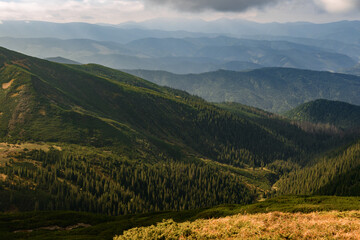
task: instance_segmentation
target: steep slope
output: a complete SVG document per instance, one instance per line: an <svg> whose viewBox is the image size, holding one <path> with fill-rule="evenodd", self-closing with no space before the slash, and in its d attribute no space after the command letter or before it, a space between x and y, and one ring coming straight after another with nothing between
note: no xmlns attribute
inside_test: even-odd
<svg viewBox="0 0 360 240"><path fill-rule="evenodd" d="M226 71L222 70L214 72L199 74L178 75L160 71L126 70L130 73L158 84L184 90L192 94L200 96L209 101L216 102L236 102L274 112L285 112L305 102L321 98L332 100L338 100L354 104L360 104L360 77L350 75L286 68L265 68L248 71L240 72Z"/></svg>
<svg viewBox="0 0 360 240"><path fill-rule="evenodd" d="M93 90L91 84L103 84L94 76L89 76L83 73L77 73L65 66L58 64L29 57L2 49L1 50L0 64L1 66L1 79L2 87L0 95L1 99L1 138L10 139L14 139L77 142L96 142L100 144L110 138L121 140L127 139L123 133L129 131L106 121L106 119L100 119L95 113L102 111L102 102L95 98L101 96ZM88 92L81 90L88 87ZM84 109L84 107L89 109L92 113ZM104 81L104 89L106 86L106 81Z"/></svg>
<svg viewBox="0 0 360 240"><path fill-rule="evenodd" d="M282 177L275 185L279 193L284 194L319 194L326 195L349 196L359 196L360 192L360 177L359 173L360 165L360 142L358 141L348 147L332 151L323 157L316 159L315 163L308 166L300 170L292 172Z"/></svg>
<svg viewBox="0 0 360 240"><path fill-rule="evenodd" d="M25 56L1 48L1 82L3 87L1 91L1 137L5 139L13 139L55 141L94 144L101 146L112 144L129 145L136 144L140 139L148 141L160 146L174 146L231 164L251 163L258 166L263 161L270 162L274 159L286 159L293 154L298 155L302 150L292 143L286 143L260 126L246 119L238 117L211 105L199 98L193 97L184 92L162 87L121 72L96 65L68 66ZM231 151L238 152L231 157L224 157Z"/></svg>
<svg viewBox="0 0 360 240"><path fill-rule="evenodd" d="M338 136L326 133L309 133L300 129L297 125L292 123L288 120L281 116L258 109L236 103L223 103L214 105L226 111L251 124L249 126L256 126L272 136L273 137L287 146L292 146L299 151L307 154L321 151L330 148L345 140L343 139L338 139ZM88 72L96 75L121 81L125 81L129 84L150 83L145 81L131 78L132 80L124 76L128 76L122 72L97 65L90 64L88 65L83 65L71 66L74 68ZM221 156L220 159L230 159L239 154L230 150L227 154ZM306 162L309 158L305 157L294 156L293 160L297 159L301 159L301 162ZM269 160L270 154L264 157ZM189 99L197 99L189 96ZM217 128L222 129L221 124ZM204 130L202 134L207 134ZM242 130L244 135L246 131ZM253 130L251 130L255 134L257 133ZM263 163L266 164L267 160Z"/></svg>
<svg viewBox="0 0 360 240"><path fill-rule="evenodd" d="M289 111L284 114L288 118L299 121L305 121L313 123L318 123L334 125L334 126L345 129L352 128L356 128L360 127L360 106L349 104L344 102L324 100L323 98L318 100L312 101L301 105L292 110Z"/></svg>

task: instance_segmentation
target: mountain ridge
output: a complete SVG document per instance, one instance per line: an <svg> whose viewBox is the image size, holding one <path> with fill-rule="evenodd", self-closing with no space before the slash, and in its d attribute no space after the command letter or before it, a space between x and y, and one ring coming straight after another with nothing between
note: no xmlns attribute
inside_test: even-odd
<svg viewBox="0 0 360 240"><path fill-rule="evenodd" d="M84 63L95 63L118 69L144 69L165 70L176 73L198 73L212 71L220 69L237 70L244 70L262 67L288 67L335 71L351 68L357 63L356 58L348 57L348 53L356 53L357 49L353 47L345 47L345 53L331 49L325 49L321 46L315 46L280 40L264 40L240 39L223 36L211 38L207 37L193 38L142 38L123 44L113 41L97 41L86 39L72 39L64 40L53 38L0 38L0 43L5 47L42 58L60 56Z"/></svg>
<svg viewBox="0 0 360 240"><path fill-rule="evenodd" d="M239 72L222 70L199 74L194 74L180 75L162 71L134 70L125 70L125 71L158 84L184 90L201 97L211 102L236 102L260 108L269 111L280 113L291 109L307 101L323 98L334 100L339 100L355 104L360 104L360 99L357 93L360 89L360 78L356 76L350 75L318 71L288 68L264 68Z"/></svg>

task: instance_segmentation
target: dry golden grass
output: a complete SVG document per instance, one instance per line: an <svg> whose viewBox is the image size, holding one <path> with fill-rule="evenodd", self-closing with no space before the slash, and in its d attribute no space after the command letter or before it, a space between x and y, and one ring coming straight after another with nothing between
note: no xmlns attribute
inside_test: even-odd
<svg viewBox="0 0 360 240"><path fill-rule="evenodd" d="M23 90L25 87L25 85L22 85L20 86L15 90L19 91Z"/></svg>
<svg viewBox="0 0 360 240"><path fill-rule="evenodd" d="M40 109L39 112L40 115L45 116L46 115L46 111L44 109Z"/></svg>
<svg viewBox="0 0 360 240"><path fill-rule="evenodd" d="M136 228L125 231L123 235L114 238L114 240L135 239L310 239L360 239L360 211L337 212L332 212L296 213L285 213L277 212L248 215L237 215L217 219L199 220L192 222L177 223L171 220L167 220L155 226Z"/></svg>
<svg viewBox="0 0 360 240"><path fill-rule="evenodd" d="M15 144L1 143L0 141L0 166L6 162L20 152L24 151L25 149L29 150L33 150L38 149L38 150L49 151L50 147L52 147L58 150L61 150L61 147L53 145L38 143L29 143Z"/></svg>
<svg viewBox="0 0 360 240"><path fill-rule="evenodd" d="M14 93L9 96L12 98L19 96L19 93Z"/></svg>
<svg viewBox="0 0 360 240"><path fill-rule="evenodd" d="M4 174L0 173L0 181L3 180L1 181L6 181L6 180L8 176Z"/></svg>
<svg viewBox="0 0 360 240"><path fill-rule="evenodd" d="M20 60L12 61L13 65L14 64L24 68L28 70L30 70L29 65L28 67L28 62L24 59L22 60Z"/></svg>
<svg viewBox="0 0 360 240"><path fill-rule="evenodd" d="M15 80L16 79L12 79L11 81L7 83L3 83L2 86L3 89L8 89L12 84Z"/></svg>

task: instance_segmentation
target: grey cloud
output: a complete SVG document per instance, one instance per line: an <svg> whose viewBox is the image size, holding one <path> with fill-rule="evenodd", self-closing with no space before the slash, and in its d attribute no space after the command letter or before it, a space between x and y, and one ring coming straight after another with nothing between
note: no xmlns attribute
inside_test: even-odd
<svg viewBox="0 0 360 240"><path fill-rule="evenodd" d="M148 4L164 5L172 7L178 10L184 11L195 12L208 10L212 10L222 12L242 12L247 10L250 8L260 8L270 4L276 3L281 0L144 0Z"/></svg>

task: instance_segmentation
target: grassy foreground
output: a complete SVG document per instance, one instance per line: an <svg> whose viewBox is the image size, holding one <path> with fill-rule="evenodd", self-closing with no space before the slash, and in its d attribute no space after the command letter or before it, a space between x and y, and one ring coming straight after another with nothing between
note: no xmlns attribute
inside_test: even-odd
<svg viewBox="0 0 360 240"><path fill-rule="evenodd" d="M123 235L114 237L113 240L148 239L230 239L353 239L357 239L360 235L360 211L351 211L345 212L333 211L331 212L293 213L284 213L278 212L251 214L242 214L215 219L200 219L193 222L188 221L181 223L177 223L170 219L149 227L135 228L125 231Z"/></svg>
<svg viewBox="0 0 360 240"><path fill-rule="evenodd" d="M5 213L0 214L0 235L4 239L111 239L116 235L127 234L126 230L133 231L129 229L154 225L158 223L163 224L168 224L181 227L192 222L195 224L206 223L206 221L217 221L213 218L219 218L219 221L234 221L228 219L237 218L255 216L267 218L287 219L299 219L310 215L303 215L297 213L328 212L319 215L329 214L339 219L348 218L357 218L358 223L360 220L360 197L339 197L321 196L317 197L299 196L284 196L271 199L266 201L244 206L238 205L223 205L211 208L186 211L170 212L161 212L144 214L128 215L114 217L78 212L63 212L59 211L45 212ZM345 212L337 214L330 212L334 211ZM265 213L262 215L249 215L256 213ZM256 222L249 222L250 226Z"/></svg>

